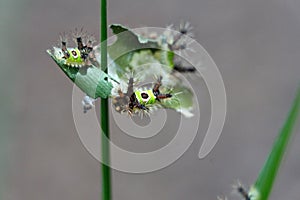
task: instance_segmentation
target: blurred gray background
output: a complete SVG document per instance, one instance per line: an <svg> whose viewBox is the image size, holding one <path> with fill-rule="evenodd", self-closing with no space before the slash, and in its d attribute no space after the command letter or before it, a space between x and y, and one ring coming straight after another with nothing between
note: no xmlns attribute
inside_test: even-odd
<svg viewBox="0 0 300 200"><path fill-rule="evenodd" d="M216 199L216 195L227 195L231 200L231 184L238 178L247 186L254 181L285 118L299 83L300 67L300 2L296 0L212 0L208 1L188 0L155 0L151 1L133 0L109 0L109 23L121 23L131 27L152 26L164 27L168 24L188 20L194 25L195 38L210 54L221 71L227 92L228 102L228 110L226 122L220 139L213 151L203 160L199 160L197 156L203 137L204 124L193 144L180 159L167 168L148 174L136 175L113 171L113 200L151 200L155 199L182 200ZM89 32L99 35L99 1L59 0L46 1L40 0L0 0L0 90L1 94L0 107L0 198L6 200L19 200L61 199L66 200L99 199L101 192L99 163L89 155L82 145L76 132L72 116L71 102L72 84L45 53L46 49L57 43L59 33L83 26ZM270 199L275 200L288 200L299 199L300 177L300 143L298 128ZM209 97L206 91L202 91L200 104L204 121L209 118ZM119 140L121 133L111 120L112 137L125 148L127 144ZM200 87L205 89L203 81L199 81Z"/></svg>

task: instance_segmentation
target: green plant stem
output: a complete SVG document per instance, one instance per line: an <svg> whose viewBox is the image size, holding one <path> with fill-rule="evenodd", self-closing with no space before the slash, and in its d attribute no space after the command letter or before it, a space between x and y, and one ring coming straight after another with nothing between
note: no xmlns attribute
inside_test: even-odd
<svg viewBox="0 0 300 200"><path fill-rule="evenodd" d="M102 131L101 135L102 157L103 160L101 165L102 169L102 200L111 200L111 174L109 164L110 160L109 141L110 136L109 131L109 113L108 98L101 98L101 104L100 108L101 118L101 125ZM100 0L101 8L100 7L101 12L100 27L101 39L100 37L101 45L101 67L103 71L107 73L107 37L107 7L106 0Z"/></svg>
<svg viewBox="0 0 300 200"><path fill-rule="evenodd" d="M259 192L259 200L267 200L271 191L273 185L277 175L279 167L282 162L283 156L287 149L288 143L290 141L293 131L293 129L297 121L297 118L299 114L300 104L300 88L299 88L288 116L280 132L273 145L270 153L266 162L261 170L257 179L253 187Z"/></svg>

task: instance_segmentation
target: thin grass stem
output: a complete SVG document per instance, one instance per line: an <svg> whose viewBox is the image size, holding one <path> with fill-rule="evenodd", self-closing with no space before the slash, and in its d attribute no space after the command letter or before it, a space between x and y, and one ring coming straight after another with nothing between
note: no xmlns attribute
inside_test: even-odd
<svg viewBox="0 0 300 200"><path fill-rule="evenodd" d="M106 98L102 98L101 101L100 111L101 115L101 125L102 131L101 135L102 157L103 160L101 165L102 179L102 200L111 200L111 173L109 165L110 159L109 138L110 138L109 125L109 112L108 99ZM107 4L106 0L100 0L100 8L101 12L100 16L100 29L101 37L100 35L101 47L101 67L103 71L107 73L107 37Z"/></svg>

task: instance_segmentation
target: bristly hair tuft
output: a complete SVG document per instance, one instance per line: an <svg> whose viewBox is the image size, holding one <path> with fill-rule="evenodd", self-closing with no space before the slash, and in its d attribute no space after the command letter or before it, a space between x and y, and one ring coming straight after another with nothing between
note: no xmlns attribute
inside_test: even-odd
<svg viewBox="0 0 300 200"><path fill-rule="evenodd" d="M69 39L69 37L67 33L65 32L63 32L59 34L59 43L61 44L63 42L67 43Z"/></svg>
<svg viewBox="0 0 300 200"><path fill-rule="evenodd" d="M248 189L245 189L247 188L243 185L242 184L239 180L236 180L234 184L232 186L233 190L233 194L238 194L244 198L246 200L251 200L248 193Z"/></svg>

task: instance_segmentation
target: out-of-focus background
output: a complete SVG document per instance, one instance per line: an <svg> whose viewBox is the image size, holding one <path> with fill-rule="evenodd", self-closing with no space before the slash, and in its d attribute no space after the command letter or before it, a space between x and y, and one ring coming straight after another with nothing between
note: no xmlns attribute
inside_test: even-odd
<svg viewBox="0 0 300 200"><path fill-rule="evenodd" d="M216 195L228 195L231 199L231 185L237 178L247 186L254 181L285 118L299 83L300 71L300 2L296 0L246 0L215 0L209 1L187 0L183 1L175 0L146 1L136 0L109 0L109 23L120 23L133 27L151 26L164 27L171 23L178 23L182 20L189 20L194 26L195 38L210 54L221 71L225 85L228 99L228 109L226 122L220 139L213 151L203 160L199 160L197 156L205 131L201 131L187 152L177 161L167 168L152 173L137 175L113 171L113 200L151 200L156 199L183 200L216 199ZM59 33L83 26L89 32L99 35L99 1L59 0L46 1L40 0L1 0L0 7L0 109L0 199L9 200L22 200L59 199L67 200L98 199L101 192L99 163L84 149L76 132L72 116L71 98L73 86L44 51L57 43ZM298 128L270 199L275 200L299 199L300 175L300 139ZM209 97L207 91L203 91L201 107L203 119L209 118ZM112 133L121 131L111 121ZM204 88L200 80L199 85Z"/></svg>

